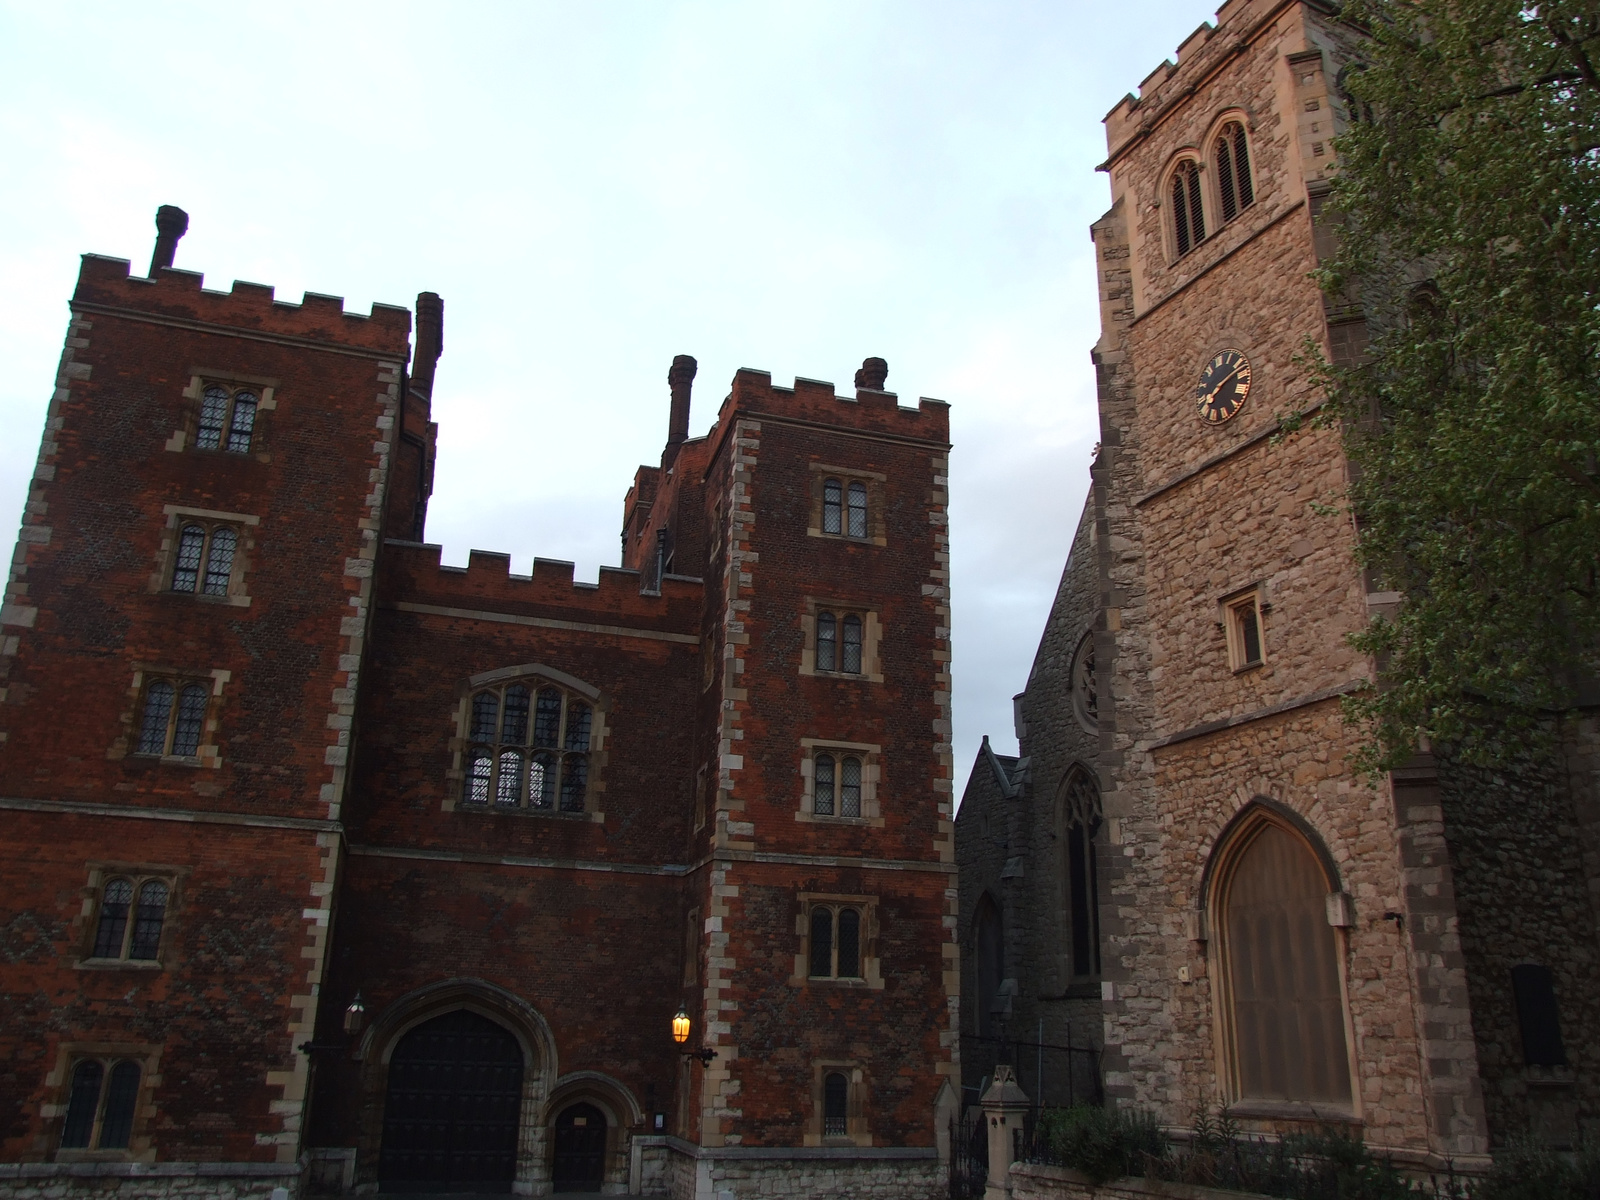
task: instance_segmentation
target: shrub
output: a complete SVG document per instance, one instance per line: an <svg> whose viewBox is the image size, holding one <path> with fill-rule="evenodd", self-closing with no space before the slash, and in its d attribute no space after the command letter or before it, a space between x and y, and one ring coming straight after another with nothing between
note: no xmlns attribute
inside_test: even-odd
<svg viewBox="0 0 1600 1200"><path fill-rule="evenodd" d="M1081 1105L1070 1108L1046 1110L1040 1114L1036 1137L1037 1143L1051 1159L1081 1172L1097 1185L1122 1176L1145 1173L1147 1159L1166 1154L1166 1139L1153 1115L1138 1111Z"/></svg>

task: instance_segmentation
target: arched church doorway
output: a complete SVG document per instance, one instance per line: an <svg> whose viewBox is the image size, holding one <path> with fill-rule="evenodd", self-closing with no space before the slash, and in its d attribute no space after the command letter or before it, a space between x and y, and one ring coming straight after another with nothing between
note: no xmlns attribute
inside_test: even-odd
<svg viewBox="0 0 1600 1200"><path fill-rule="evenodd" d="M555 1192L599 1192L603 1183L608 1125L605 1115L599 1108L587 1103L577 1103L564 1108L556 1118L554 1130L554 1156L552 1166L552 1181Z"/></svg>
<svg viewBox="0 0 1600 1200"><path fill-rule="evenodd" d="M524 1055L516 1038L498 1023L464 1008L429 1020L406 1032L390 1055L379 1171L381 1187L384 1192L509 1192L514 1178L523 1089Z"/></svg>

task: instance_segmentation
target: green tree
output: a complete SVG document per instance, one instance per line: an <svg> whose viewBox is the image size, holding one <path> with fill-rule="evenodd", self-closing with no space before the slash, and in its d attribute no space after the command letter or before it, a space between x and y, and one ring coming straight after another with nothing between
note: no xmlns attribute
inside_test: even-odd
<svg viewBox="0 0 1600 1200"><path fill-rule="evenodd" d="M1355 0L1343 15L1371 35L1342 78L1351 124L1335 141L1340 166L1332 202L1341 223L1341 250L1321 275L1329 294L1361 302L1371 333L1370 353L1356 366L1322 369L1328 402L1317 419L1342 427L1352 468L1348 504L1358 523L1358 555L1377 589L1402 596L1394 615L1376 619L1353 640L1379 662L1382 685L1348 697L1346 714L1369 730L1363 767L1391 767L1428 742L1443 744L1465 761L1497 765L1549 740L1551 716L1574 706L1581 680L1600 666L1600 88L1600 15L1592 0Z"/></svg>

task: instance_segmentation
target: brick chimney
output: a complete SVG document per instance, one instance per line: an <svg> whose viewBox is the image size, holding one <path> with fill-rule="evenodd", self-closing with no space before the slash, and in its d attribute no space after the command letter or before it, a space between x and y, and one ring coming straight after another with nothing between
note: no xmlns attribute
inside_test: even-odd
<svg viewBox="0 0 1600 1200"><path fill-rule="evenodd" d="M174 261L177 242L186 234L189 218L185 211L173 205L162 205L157 210L155 220L158 233L148 274L150 278L154 278L158 269L171 267Z"/></svg>
<svg viewBox="0 0 1600 1200"><path fill-rule="evenodd" d="M442 352L442 323L443 301L437 293L423 292L416 297L416 346L410 379L411 387L424 393L430 400L438 360Z"/></svg>
<svg viewBox="0 0 1600 1200"><path fill-rule="evenodd" d="M697 360L690 355L676 355L668 374L668 381L671 392L671 402L668 439L662 457L661 465L663 470L669 469L675 461L680 446L687 439L692 386L697 370Z"/></svg>

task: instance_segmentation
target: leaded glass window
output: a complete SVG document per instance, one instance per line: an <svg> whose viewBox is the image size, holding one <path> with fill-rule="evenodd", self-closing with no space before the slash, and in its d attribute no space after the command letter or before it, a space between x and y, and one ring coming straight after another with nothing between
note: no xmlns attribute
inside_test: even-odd
<svg viewBox="0 0 1600 1200"><path fill-rule="evenodd" d="M507 810L581 812L586 810L594 713L593 706L556 686L518 682L477 691L469 701L468 746L464 755L463 804Z"/></svg>
<svg viewBox="0 0 1600 1200"><path fill-rule="evenodd" d="M848 756L841 759L839 792L840 804L840 815L846 817L859 817L861 813L861 761L857 758Z"/></svg>
<svg viewBox="0 0 1600 1200"><path fill-rule="evenodd" d="M202 591L207 595L226 595L236 550L237 535L231 528L221 527L212 532Z"/></svg>
<svg viewBox="0 0 1600 1200"><path fill-rule="evenodd" d="M846 673L860 674L862 667L862 622L860 617L854 614L845 615L842 624L842 652L840 670Z"/></svg>
<svg viewBox="0 0 1600 1200"><path fill-rule="evenodd" d="M100 903L91 958L155 961L158 957L170 891L168 883L157 879L136 880L118 876L106 882L101 890Z"/></svg>
<svg viewBox="0 0 1600 1200"><path fill-rule="evenodd" d="M843 487L841 481L835 478L827 478L823 485L823 512L822 531L827 534L841 534L844 528L843 517Z"/></svg>
<svg viewBox="0 0 1600 1200"><path fill-rule="evenodd" d="M850 537L863 538L867 536L867 489L865 483L855 480L848 487L848 533Z"/></svg>
<svg viewBox="0 0 1600 1200"><path fill-rule="evenodd" d="M820 906L814 908L811 915L810 958L809 973L812 978L828 978L833 976L833 947L834 913L831 908Z"/></svg>
<svg viewBox="0 0 1600 1200"><path fill-rule="evenodd" d="M205 542L205 531L202 527L190 525L183 528L180 534L178 548L171 585L173 592L195 592L198 583Z"/></svg>
<svg viewBox="0 0 1600 1200"><path fill-rule="evenodd" d="M817 815L831 816L835 814L835 790L836 786L835 759L830 755L823 754L816 757L814 761L813 790L813 812Z"/></svg>
<svg viewBox="0 0 1600 1200"><path fill-rule="evenodd" d="M1069 953L1073 976L1080 979L1097 976L1100 972L1098 893L1096 841L1102 822L1100 796L1093 778L1081 768L1074 768L1067 778L1062 795L1062 822L1065 831L1064 846L1066 871Z"/></svg>
<svg viewBox="0 0 1600 1200"><path fill-rule="evenodd" d="M211 450L224 448L231 453L244 454L250 450L257 411L259 397L249 389L234 389L218 384L210 384L203 391L195 442L197 448Z"/></svg>
<svg viewBox="0 0 1600 1200"><path fill-rule="evenodd" d="M148 684L145 691L136 751L139 755L194 757L199 751L210 693L210 685L191 683L179 687L169 680L155 680Z"/></svg>
<svg viewBox="0 0 1600 1200"><path fill-rule="evenodd" d="M127 1149L131 1137L141 1077L140 1065L130 1060L84 1059L74 1066L60 1144L62 1149Z"/></svg>
<svg viewBox="0 0 1600 1200"><path fill-rule="evenodd" d="M837 620L833 613L823 612L818 615L817 628L816 669L820 671L833 671L837 669Z"/></svg>

